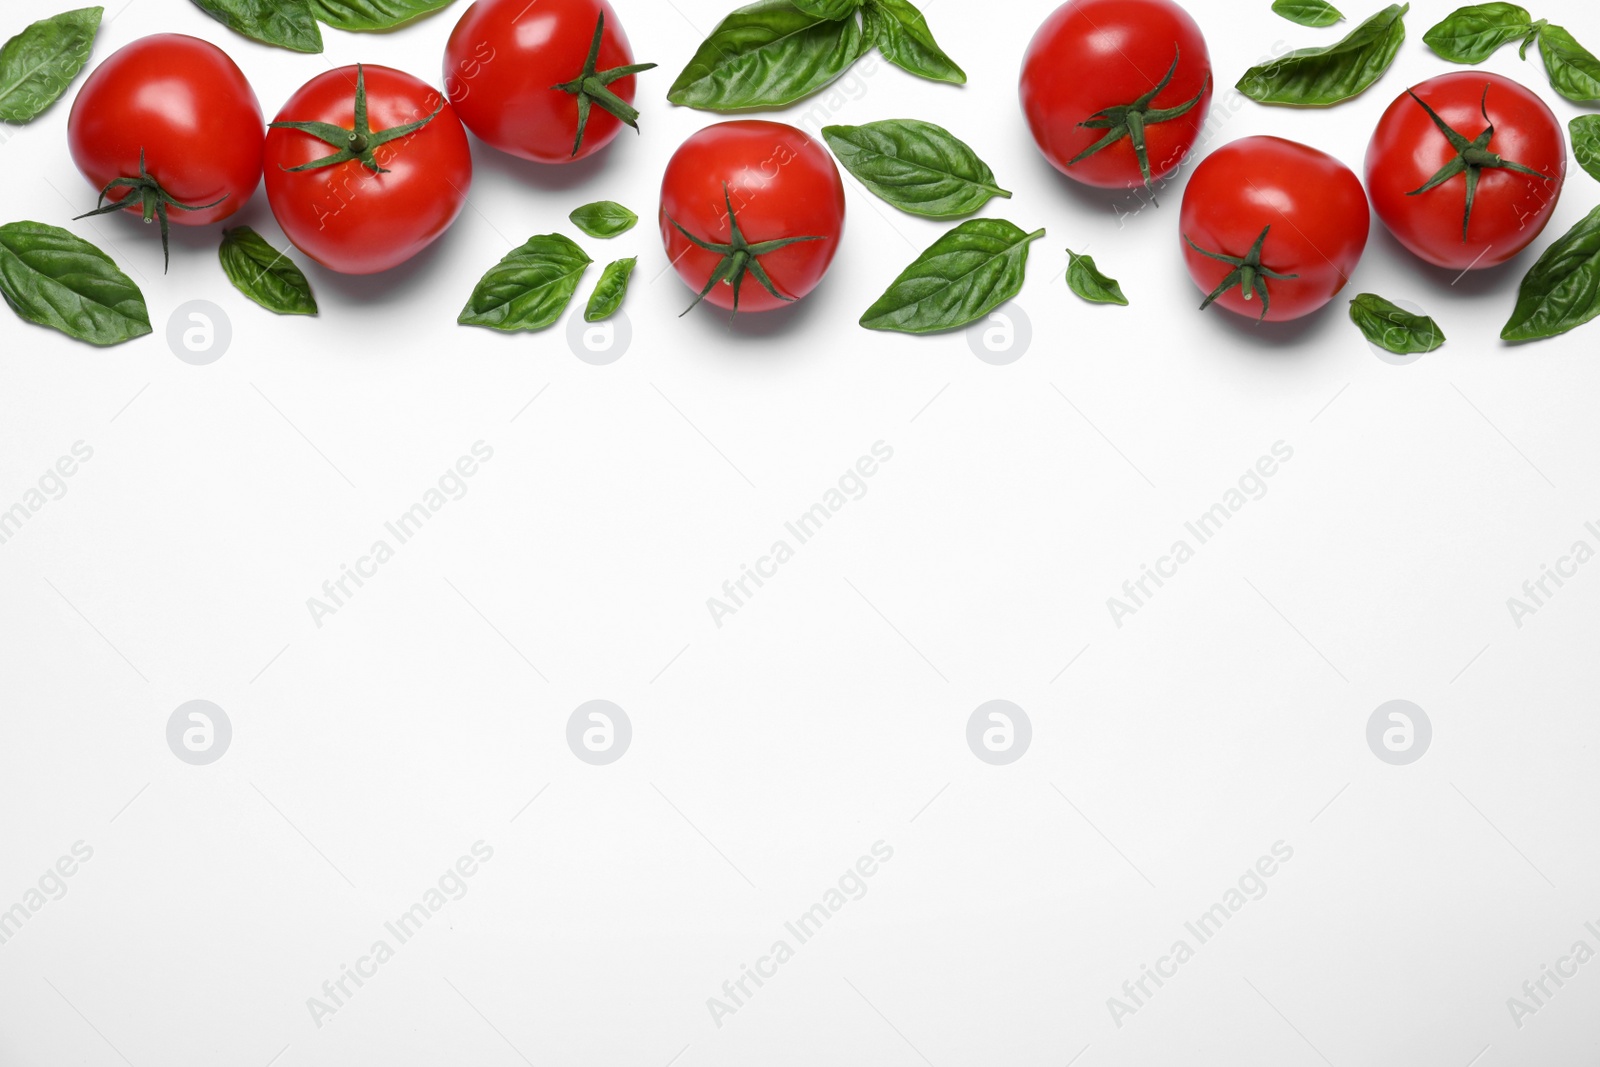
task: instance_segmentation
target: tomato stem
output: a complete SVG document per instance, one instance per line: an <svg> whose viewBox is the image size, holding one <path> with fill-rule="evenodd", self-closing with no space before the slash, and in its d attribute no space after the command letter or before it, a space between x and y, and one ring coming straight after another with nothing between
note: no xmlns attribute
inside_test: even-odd
<svg viewBox="0 0 1600 1067"><path fill-rule="evenodd" d="M1127 137L1136 155L1145 186L1154 193L1152 172L1149 160L1145 135L1147 126L1168 122L1183 116L1196 107L1211 85L1209 73L1200 91L1192 99L1174 107L1152 110L1150 106L1156 96L1167 88L1175 76L1181 57L1181 50L1175 46L1174 60L1162 79L1148 92L1130 104L1113 106L1097 112L1081 123L1080 127L1108 131L1099 140L1069 161L1069 168Z"/></svg>
<svg viewBox="0 0 1600 1067"><path fill-rule="evenodd" d="M1425 112L1457 153L1456 157L1439 170L1422 186L1406 195L1415 196L1428 192L1464 173L1466 177L1466 196L1462 230L1462 242L1467 243L1476 194L1483 169L1504 169L1546 180L1547 175L1517 162L1506 160L1488 149L1496 130L1487 113L1487 96L1491 84L1485 83L1480 108L1486 127L1475 139L1470 140L1449 125L1425 102L1408 88L1408 93Z"/></svg>
<svg viewBox="0 0 1600 1067"><path fill-rule="evenodd" d="M820 235L784 238L750 244L738 224L727 182L722 182L731 237L727 244L718 244L701 239L690 232L668 214L668 221L694 245L723 257L694 301L679 317L686 315L702 302L718 283L726 280L733 290L732 317L737 315L742 282L747 274L754 277L774 298L792 303L796 299L779 291L761 263L760 257L792 244L823 239Z"/></svg>
<svg viewBox="0 0 1600 1067"><path fill-rule="evenodd" d="M185 211L196 211L214 207L228 199L226 195L208 204L194 205L182 203L169 195L147 169L143 146L139 153L139 174L138 178L122 177L113 180L101 189L95 209L75 217L75 220L120 211L132 206L129 201L138 194L144 223L159 221L164 258L164 274L170 266L169 229L168 210L174 208ZM113 189L129 189L129 193L107 205L106 200Z"/></svg>
<svg viewBox="0 0 1600 1067"><path fill-rule="evenodd" d="M1259 293L1262 306L1259 321L1264 321L1270 309L1270 294L1267 279L1288 280L1298 278L1297 274L1280 273L1264 265L1261 258L1262 249L1271 229L1270 225L1262 230L1246 256L1240 257L1209 251L1200 247L1185 234L1184 239L1193 250L1204 256L1227 264L1235 268L1202 303L1200 310L1204 311L1226 292L1236 286L1243 290L1243 298L1249 302Z"/></svg>
<svg viewBox="0 0 1600 1067"><path fill-rule="evenodd" d="M421 120L381 130L374 131L370 124L363 66L358 62L354 104L353 129L348 129L331 123L282 121L270 123L271 128L294 129L308 134L336 149L334 153L297 166L284 169L292 173L324 168L351 161L358 161L374 174L389 173L376 159L375 149L424 128L442 111L445 102L442 96L433 112Z"/></svg>
<svg viewBox="0 0 1600 1067"><path fill-rule="evenodd" d="M603 109L637 132L639 111L609 88L610 84L622 78L655 68L655 63L634 64L602 71L596 70L604 32L604 11L598 17L590 49L582 72L572 80L552 86L552 90L573 94L577 99L578 118L577 131L572 153L574 159L581 148L591 112L592 105L597 104Z"/></svg>

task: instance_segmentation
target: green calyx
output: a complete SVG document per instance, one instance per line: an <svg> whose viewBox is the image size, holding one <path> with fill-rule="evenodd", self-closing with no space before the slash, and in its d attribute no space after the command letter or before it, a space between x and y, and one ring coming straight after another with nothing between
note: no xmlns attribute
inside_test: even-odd
<svg viewBox="0 0 1600 1067"><path fill-rule="evenodd" d="M1543 180L1549 176L1517 162L1506 160L1488 149L1496 130L1487 113L1486 101L1490 85L1486 82L1480 107L1486 127L1475 139L1470 140L1450 126L1425 102L1412 91L1407 92L1426 113L1457 153L1456 157L1439 170L1421 187L1406 194L1411 197L1428 192L1462 174L1466 175L1466 196L1461 239L1467 241L1477 188L1483 169L1505 169Z"/></svg>
<svg viewBox="0 0 1600 1067"><path fill-rule="evenodd" d="M727 281L733 289L733 315L737 315L741 287L746 275L753 276L774 298L791 303L796 299L780 292L760 262L761 256L796 243L819 240L821 236L805 236L784 238L751 244L745 238L737 222L728 187L724 181L723 187L731 238L726 245L708 242L691 233L669 215L668 220L682 235L696 246L719 255L723 258L694 301L680 316L686 315L705 299L719 282Z"/></svg>
<svg viewBox="0 0 1600 1067"><path fill-rule="evenodd" d="M654 63L635 64L602 71L596 69L604 31L604 12L598 16L590 49L583 70L576 79L552 86L553 90L571 93L577 98L578 115L577 130L572 156L576 157L581 147L593 104L598 106L637 131L639 111L608 88L618 79L653 69Z"/></svg>
<svg viewBox="0 0 1600 1067"><path fill-rule="evenodd" d="M269 127L297 130L308 134L336 149L332 154L286 170L290 172L302 172L334 166L355 160L374 174L389 173L377 160L375 153L379 147L416 132L430 123L444 107L443 96L432 114L421 120L374 132L370 125L363 67L357 63L353 129L348 129L331 123L317 122L272 122Z"/></svg>
<svg viewBox="0 0 1600 1067"><path fill-rule="evenodd" d="M1145 135L1147 127L1177 119L1195 108L1211 84L1209 74L1199 93L1184 103L1174 107L1152 110L1150 106L1156 96L1166 89L1175 76L1181 56L1180 50L1175 47L1174 60L1163 78L1148 92L1130 104L1113 106L1102 110L1080 123L1080 127L1107 131L1099 140L1070 160L1068 166L1074 165L1124 139L1128 139L1136 155L1146 189L1154 188Z"/></svg>
<svg viewBox="0 0 1600 1067"><path fill-rule="evenodd" d="M169 195L149 172L146 166L144 152L141 146L139 157L139 177L121 177L113 180L101 189L96 209L75 217L75 220L122 211L130 207L137 195L144 222L159 221L164 257L164 274L170 265L168 209L187 211L203 210L221 204L226 195L208 204L192 205L180 202ZM115 189L129 189L129 193L120 199L106 204L107 196Z"/></svg>
<svg viewBox="0 0 1600 1067"><path fill-rule="evenodd" d="M1267 267L1262 263L1261 252L1271 228L1267 226L1260 233L1246 256L1238 257L1210 251L1201 248L1185 235L1184 239L1192 249L1204 256L1230 265L1234 269L1202 303L1201 310L1205 310L1227 291L1237 286L1243 291L1243 298L1248 302L1259 294L1261 301L1261 313L1259 321L1264 321L1270 309L1270 295L1267 279L1287 280L1297 278L1297 274L1280 273Z"/></svg>

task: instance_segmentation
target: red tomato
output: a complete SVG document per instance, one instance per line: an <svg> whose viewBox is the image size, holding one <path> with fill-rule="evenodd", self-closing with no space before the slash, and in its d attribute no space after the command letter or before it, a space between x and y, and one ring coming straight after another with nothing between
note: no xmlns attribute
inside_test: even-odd
<svg viewBox="0 0 1600 1067"><path fill-rule="evenodd" d="M802 131L785 124L762 120L737 120L705 127L683 143L669 162L663 179L659 222L666 252L680 276L706 300L722 309L756 311L774 310L805 296L818 285L831 263L841 239L845 212L844 186L829 151Z"/></svg>
<svg viewBox="0 0 1600 1067"><path fill-rule="evenodd" d="M1566 175L1566 147L1559 121L1540 97L1515 81L1488 72L1453 72L1427 80L1396 99L1381 118L1366 154L1366 180L1375 211L1399 242L1422 259L1439 266L1459 270L1490 267L1506 262L1527 247L1542 231L1554 213Z"/></svg>
<svg viewBox="0 0 1600 1067"><path fill-rule="evenodd" d="M634 64L628 40L614 11L606 0L477 0L463 15L450 36L445 53L444 85L462 121L483 141L508 153L542 163L565 163L594 154L614 139L624 123L637 129L638 112L632 106L636 88L634 75L656 64Z"/></svg>
<svg viewBox="0 0 1600 1067"><path fill-rule="evenodd" d="M1189 272L1202 291L1210 293L1202 308L1214 302L1238 314L1270 322L1297 319L1321 308L1343 289L1364 251L1370 228L1370 211L1360 180L1336 158L1302 144L1267 135L1235 140L1201 161L1186 186L1180 217L1181 241Z"/></svg>
<svg viewBox="0 0 1600 1067"><path fill-rule="evenodd" d="M441 93L411 75L387 67L358 65L324 72L301 87L283 107L266 138L266 189L271 210L288 238L308 256L332 270L350 274L371 274L390 269L410 259L444 233L462 210L472 179L470 148L461 123Z"/></svg>
<svg viewBox="0 0 1600 1067"><path fill-rule="evenodd" d="M1112 188L1148 185L1176 169L1192 148L1206 118L1212 89L1210 56L1199 27L1184 9L1169 0L1070 0L1051 15L1034 35L1024 59L1020 82L1020 101L1034 138L1046 158L1062 173L1089 186Z"/></svg>
<svg viewBox="0 0 1600 1067"><path fill-rule="evenodd" d="M242 72L226 53L208 42L175 33L143 37L115 52L88 76L76 97L68 119L68 146L76 166L108 202L99 213L117 210L117 204L160 221L164 240L168 221L193 227L226 219L245 205L261 180L263 116L258 100Z"/></svg>

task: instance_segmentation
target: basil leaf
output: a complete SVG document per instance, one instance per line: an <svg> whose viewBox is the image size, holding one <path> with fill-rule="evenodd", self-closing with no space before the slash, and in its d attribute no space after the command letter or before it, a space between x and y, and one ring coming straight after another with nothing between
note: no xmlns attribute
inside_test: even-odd
<svg viewBox="0 0 1600 1067"><path fill-rule="evenodd" d="M1529 35L1535 28L1532 18L1527 10L1513 3L1494 2L1474 5L1458 9L1427 31L1423 38L1425 44L1438 55L1448 61L1463 64L1481 63L1504 45Z"/></svg>
<svg viewBox="0 0 1600 1067"><path fill-rule="evenodd" d="M280 315L317 315L318 308L307 278L296 265L248 226L224 230L219 256L224 272L237 290L261 307Z"/></svg>
<svg viewBox="0 0 1600 1067"><path fill-rule="evenodd" d="M1004 219L975 219L963 222L939 238L908 267L862 317L859 324L869 329L922 333L958 329L982 318L995 308L1016 296L1024 283L1030 243L1045 235L1042 229L1029 234Z"/></svg>
<svg viewBox="0 0 1600 1067"><path fill-rule="evenodd" d="M569 219L587 236L604 239L613 238L632 229L638 220L638 216L622 205L612 201L599 201L579 207L569 215Z"/></svg>
<svg viewBox="0 0 1600 1067"><path fill-rule="evenodd" d="M504 331L530 331L542 329L556 322L572 299L582 275L592 260L571 239L559 234L535 235L523 245L509 253L479 281L458 319L461 325L481 326Z"/></svg>
<svg viewBox="0 0 1600 1067"><path fill-rule="evenodd" d="M1540 51L1552 85L1561 95L1574 102L1586 103L1600 100L1600 60L1577 42L1565 28L1552 24L1542 27L1538 38Z"/></svg>
<svg viewBox="0 0 1600 1067"><path fill-rule="evenodd" d="M453 0L309 0L311 10L317 19L336 29L359 32L389 30L448 6Z"/></svg>
<svg viewBox="0 0 1600 1067"><path fill-rule="evenodd" d="M1403 17L1410 4L1394 4L1368 19L1338 43L1327 47L1299 49L1246 72L1236 86L1241 93L1261 103L1303 106L1329 106L1360 95L1388 70L1405 38Z"/></svg>
<svg viewBox="0 0 1600 1067"><path fill-rule="evenodd" d="M806 14L787 0L759 0L726 16L705 40L669 90L667 99L676 104L716 111L779 106L798 100L838 79L868 47L856 17L835 21Z"/></svg>
<svg viewBox="0 0 1600 1067"><path fill-rule="evenodd" d="M992 171L969 146L938 125L917 120L884 120L860 126L826 126L820 132L844 167L874 194L894 207L912 214L938 218L962 217L976 212L993 197L1010 198L1012 194L997 185Z"/></svg>
<svg viewBox="0 0 1600 1067"><path fill-rule="evenodd" d="M1570 331L1600 315L1600 206L1596 208L1544 252L1522 281L1515 310L1501 333L1502 340L1524 341L1548 338Z"/></svg>
<svg viewBox="0 0 1600 1067"><path fill-rule="evenodd" d="M321 34L308 0L193 0L196 6L237 33L250 39L304 53L320 53L323 49Z"/></svg>
<svg viewBox="0 0 1600 1067"><path fill-rule="evenodd" d="M1127 306L1129 302L1123 293L1119 283L1103 274L1090 256L1077 254L1068 248L1069 264L1066 275L1067 284L1075 294L1088 302Z"/></svg>
<svg viewBox="0 0 1600 1067"><path fill-rule="evenodd" d="M822 19L841 20L851 17L857 9L862 6L863 0L790 0L795 7L805 13Z"/></svg>
<svg viewBox="0 0 1600 1067"><path fill-rule="evenodd" d="M966 74L936 43L920 10L907 0L868 0L864 12L867 39L874 44L889 62L919 77L956 84L965 84Z"/></svg>
<svg viewBox="0 0 1600 1067"><path fill-rule="evenodd" d="M66 12L32 23L0 47L0 120L13 123L30 122L59 98L88 60L103 12L102 7L90 7Z"/></svg>
<svg viewBox="0 0 1600 1067"><path fill-rule="evenodd" d="M1600 181L1600 115L1590 115L1579 116L1571 121L1570 128L1573 154L1579 165L1594 178Z"/></svg>
<svg viewBox="0 0 1600 1067"><path fill-rule="evenodd" d="M613 316L621 306L627 294L630 278L637 264L637 256L612 262L606 266L588 302L584 315L586 322L598 322Z"/></svg>
<svg viewBox="0 0 1600 1067"><path fill-rule="evenodd" d="M0 226L0 295L19 317L35 324L52 328L78 340L105 347L152 333L145 301L138 287L99 248L59 227L23 220Z"/></svg>
<svg viewBox="0 0 1600 1067"><path fill-rule="evenodd" d="M1445 337L1433 318L1413 313L1376 294L1364 293L1350 301L1350 317L1369 341L1391 353L1399 355L1418 354L1434 351L1445 343Z"/></svg>
<svg viewBox="0 0 1600 1067"><path fill-rule="evenodd" d="M1320 28L1331 26L1343 20L1344 16L1340 11L1326 0L1275 0L1271 8L1273 12L1292 22L1309 27Z"/></svg>

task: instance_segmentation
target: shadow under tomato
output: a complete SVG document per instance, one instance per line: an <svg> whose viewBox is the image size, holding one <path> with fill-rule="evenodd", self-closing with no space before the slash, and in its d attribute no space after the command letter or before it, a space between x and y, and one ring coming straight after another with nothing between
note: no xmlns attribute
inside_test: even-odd
<svg viewBox="0 0 1600 1067"><path fill-rule="evenodd" d="M327 291L338 294L341 302L361 306L368 314L372 308L390 304L403 303L424 290L431 290L441 284L436 277L430 278L443 245L452 238L458 227L451 229L411 259L387 271L368 275L345 274L325 268L301 255L296 256L311 282L314 292ZM470 283L461 288L460 301L464 304L471 291Z"/></svg>
<svg viewBox="0 0 1600 1067"><path fill-rule="evenodd" d="M816 292L789 305L763 312L740 312L734 316L727 310L703 301L680 320L686 327L692 322L699 335L708 339L724 338L737 342L742 339L759 340L791 334L804 329L806 323L816 315L822 302ZM771 354L779 351L771 346L740 346L738 351L741 356L756 354ZM694 293L681 284L685 305L694 298Z"/></svg>
<svg viewBox="0 0 1600 1067"><path fill-rule="evenodd" d="M1463 272L1458 269L1438 267L1416 256L1397 240L1382 222L1374 217L1372 234L1366 256L1374 255L1373 245L1382 246L1381 254L1393 262L1402 263L1433 292L1459 299L1497 298L1503 296L1506 300L1506 312L1509 316L1523 272L1534 262L1531 250L1525 250L1508 262L1497 266Z"/></svg>
<svg viewBox="0 0 1600 1067"><path fill-rule="evenodd" d="M475 184L486 174L501 176L515 183L551 192L572 192L598 181L608 167L614 144L592 155L573 163L549 164L526 160L494 148L470 133ZM625 130L625 136L633 132Z"/></svg>

